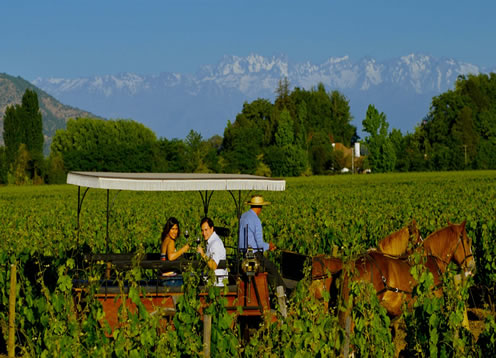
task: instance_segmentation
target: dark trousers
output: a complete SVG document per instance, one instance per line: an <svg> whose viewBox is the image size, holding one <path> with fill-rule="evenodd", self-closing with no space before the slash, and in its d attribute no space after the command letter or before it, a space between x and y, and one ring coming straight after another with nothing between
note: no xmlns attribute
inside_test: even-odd
<svg viewBox="0 0 496 358"><path fill-rule="evenodd" d="M276 265L270 260L264 256L262 252L255 252L255 256L259 261L261 266L264 270L264 272L267 272L267 276L269 284L275 292L277 286L283 286L285 291L287 289L285 284L280 274Z"/></svg>

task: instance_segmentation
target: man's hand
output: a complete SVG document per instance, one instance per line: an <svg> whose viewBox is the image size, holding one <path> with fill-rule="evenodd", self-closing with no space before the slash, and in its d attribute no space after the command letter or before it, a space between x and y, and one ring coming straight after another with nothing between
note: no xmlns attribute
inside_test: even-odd
<svg viewBox="0 0 496 358"><path fill-rule="evenodd" d="M275 245L271 242L269 242L269 251L273 251L277 249Z"/></svg>
<svg viewBox="0 0 496 358"><path fill-rule="evenodd" d="M217 264L214 260L209 258L206 256L202 246L198 246L197 248L197 252L200 253L201 257L206 261L207 265L210 269L214 270L217 268Z"/></svg>

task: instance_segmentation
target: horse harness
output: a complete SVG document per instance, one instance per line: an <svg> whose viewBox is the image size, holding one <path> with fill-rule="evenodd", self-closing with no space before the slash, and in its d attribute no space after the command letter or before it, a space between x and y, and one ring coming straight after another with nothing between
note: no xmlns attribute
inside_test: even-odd
<svg viewBox="0 0 496 358"><path fill-rule="evenodd" d="M428 255L434 257L436 260L436 264L438 268L438 272L441 276L442 273L437 262L437 261L441 261L444 265L448 266L450 261L454 254L457 250L461 242L463 248L464 256L463 260L460 263L460 267L464 267L463 266L466 262L468 258L473 257L473 255L471 252L468 256L462 237L463 237L463 232L460 232L457 243L454 249L450 255L448 256L449 260L447 261L443 260L443 258L437 256L432 254ZM465 269L467 268L466 266Z"/></svg>
<svg viewBox="0 0 496 358"><path fill-rule="evenodd" d="M381 276L381 280L384 286L384 288L379 291L377 291L376 295L380 295L383 293L388 291L398 293L412 294L413 292L400 289L396 287L392 287L388 285L387 280L379 266L374 258L370 255L366 253L365 258L373 264ZM457 244L455 248L449 257L451 258L457 250L461 242L464 252L464 258L460 264L461 267L465 263L468 258L473 256L472 252L467 256L465 245L462 239L462 231L458 238ZM431 254L427 257L433 257L435 260L437 271L439 276L441 276L442 272L438 264L438 260L447 265L449 264L449 261L447 262L437 256ZM384 255L396 259L406 259L402 257L398 258L389 255ZM436 289L443 285L440 283L436 285L433 287ZM372 270L371 272L371 283L372 281Z"/></svg>
<svg viewBox="0 0 496 358"><path fill-rule="evenodd" d="M378 265L376 261L371 255L367 254L366 253L365 257L367 260L373 264L379 273L381 277L381 280L384 286L384 288L376 293L378 296L388 291L398 293L412 294L412 292L403 290L396 287L392 287L388 285L387 280L382 271ZM372 281L372 269L371 271L371 283Z"/></svg>
<svg viewBox="0 0 496 358"><path fill-rule="evenodd" d="M312 280L321 280L326 279L332 277L337 273L343 269L339 269L335 271L333 271L327 267L322 257L315 257L313 258L321 267L322 273L320 274L312 274Z"/></svg>

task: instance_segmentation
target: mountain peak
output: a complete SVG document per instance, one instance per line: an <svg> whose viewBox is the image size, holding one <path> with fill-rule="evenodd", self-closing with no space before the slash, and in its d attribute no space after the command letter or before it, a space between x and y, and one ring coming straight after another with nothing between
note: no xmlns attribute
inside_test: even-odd
<svg viewBox="0 0 496 358"><path fill-rule="evenodd" d="M237 76L256 73L260 73L266 71L276 71L284 76L288 75L288 60L283 56L267 58L257 54L252 53L246 57L232 56L224 56L222 60L217 65L214 71L218 74L225 76L232 75Z"/></svg>
<svg viewBox="0 0 496 358"><path fill-rule="evenodd" d="M446 58L435 58L429 55L413 53L381 62L371 57L365 57L353 62L348 55L331 57L318 65L309 61L291 64L286 55L266 57L253 52L246 56L225 55L218 63L202 66L195 74L165 73L158 75L141 75L128 73L73 79L35 79L35 84L66 102L81 108L85 108L109 118L133 118L148 126L160 136L185 137L191 128L198 130L205 136L222 133L228 120L233 122L243 103L258 98L274 99L276 89L279 81L286 77L292 87L299 87L309 90L322 82L328 90L339 89L350 101L350 107L358 128L368 105L373 104L388 115L392 127L410 131L428 112L431 98L452 87L458 75L472 73L477 74L481 72L478 66Z"/></svg>

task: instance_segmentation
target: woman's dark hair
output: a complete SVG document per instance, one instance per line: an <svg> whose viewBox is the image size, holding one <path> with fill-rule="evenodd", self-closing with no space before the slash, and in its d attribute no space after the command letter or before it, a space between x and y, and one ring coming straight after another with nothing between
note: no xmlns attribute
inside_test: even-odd
<svg viewBox="0 0 496 358"><path fill-rule="evenodd" d="M164 226L161 236L161 242L163 242L163 241L170 231L174 225L177 225L178 227L178 238L180 235L180 228L179 221L174 217L170 217Z"/></svg>

